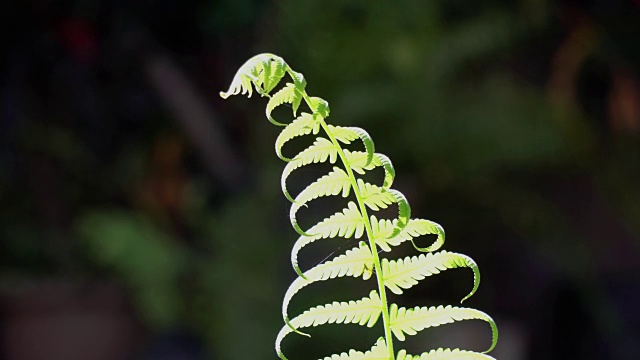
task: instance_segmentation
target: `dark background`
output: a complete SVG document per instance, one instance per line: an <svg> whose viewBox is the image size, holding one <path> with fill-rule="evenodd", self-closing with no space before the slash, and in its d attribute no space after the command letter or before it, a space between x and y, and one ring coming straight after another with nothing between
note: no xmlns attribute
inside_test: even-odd
<svg viewBox="0 0 640 360"><path fill-rule="evenodd" d="M397 171L396 186L410 199L414 216L435 220L447 230L445 249L471 255L483 274L479 292L465 304L494 316L502 334L493 355L499 359L640 359L640 130L640 2L636 0L393 1L294 1L220 0L96 1L14 0L0 4L0 311L0 360L67 359L274 359L273 342L281 326L280 301L294 274L288 263L290 247L298 237L287 223L288 203L279 191L281 163L272 151L278 130L264 119L264 98L220 100L218 92L226 89L239 65L260 51L278 54L308 79L308 93L330 101L333 124L363 126L376 141L376 149L392 158ZM319 327L312 339L290 336L283 345L290 359L316 358L352 349L367 350L382 332L350 325ZM488 326L473 321L426 330L405 344L414 354L444 345L483 351L489 342ZM456 304L471 288L469 271L455 270L431 278L398 300L406 306ZM331 300L349 300L356 280L345 278L304 290L293 305L293 312ZM343 244L337 241L308 251L308 267Z"/></svg>

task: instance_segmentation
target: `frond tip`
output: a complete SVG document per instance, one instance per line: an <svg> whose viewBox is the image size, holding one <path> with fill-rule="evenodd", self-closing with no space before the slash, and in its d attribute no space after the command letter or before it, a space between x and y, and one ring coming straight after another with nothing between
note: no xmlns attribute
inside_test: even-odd
<svg viewBox="0 0 640 360"><path fill-rule="evenodd" d="M229 88L226 92L220 92L220 96L226 100L230 95L247 94L251 97L253 90L252 84L255 87L256 91L262 95L267 95L270 91L284 75L286 67L288 67L282 58L272 54L259 54L250 59L242 65L236 73Z"/></svg>

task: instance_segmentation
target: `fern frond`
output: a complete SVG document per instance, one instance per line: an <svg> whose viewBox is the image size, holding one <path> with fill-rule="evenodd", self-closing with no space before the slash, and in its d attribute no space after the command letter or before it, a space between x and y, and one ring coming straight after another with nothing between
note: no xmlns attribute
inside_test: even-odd
<svg viewBox="0 0 640 360"><path fill-rule="evenodd" d="M323 358L322 360L388 360L388 350L384 338L379 338L372 348L364 353L356 350L351 350L347 353L335 354L328 357Z"/></svg>
<svg viewBox="0 0 640 360"><path fill-rule="evenodd" d="M373 255L368 245L361 241L359 246L345 252L345 254L337 256L333 259L315 267L305 272L303 277L299 277L295 279L288 289L283 300L282 311L282 316L286 323L289 323L287 314L288 306L291 300L296 293L306 286L316 282L338 277L350 276L355 277L362 276L368 278L371 274L365 270L373 267Z"/></svg>
<svg viewBox="0 0 640 360"><path fill-rule="evenodd" d="M395 360L495 360L495 358L485 354L470 351L455 349L446 349L438 348L440 349L433 350L414 356L410 355L404 350L400 350Z"/></svg>
<svg viewBox="0 0 640 360"><path fill-rule="evenodd" d="M405 334L410 335L414 335L425 328L434 327L463 320L477 319L486 321L490 325L492 333L492 342L490 347L485 353L490 351L494 348L497 341L498 332L494 321L490 316L481 311L469 308L462 308L449 306L427 307L416 307L412 309L400 308L395 304L391 304L390 309L390 323L393 334L401 341L405 341Z"/></svg>
<svg viewBox="0 0 640 360"><path fill-rule="evenodd" d="M280 331L276 339L276 350L281 358L286 359L281 350L281 343L285 336L291 333L296 329L335 323L336 324L357 324L364 326L370 327L374 326L380 316L382 311L381 300L377 292L374 289L368 296L356 301L342 302L335 302L328 304L317 306L307 310L287 323Z"/></svg>
<svg viewBox="0 0 640 360"><path fill-rule="evenodd" d="M468 267L473 271L474 279L474 284L470 293L460 301L463 302L475 293L478 288L480 281L480 274L477 264L469 257L465 255L443 251L438 253L420 254L419 256L407 257L403 259L394 260L382 259L382 276L386 287L396 294L402 294L404 289L408 289L417 284L421 280L428 276L439 273L448 269L463 267Z"/></svg>
<svg viewBox="0 0 640 360"><path fill-rule="evenodd" d="M321 125L313 115L305 112L295 119L288 125L282 131L276 139L275 146L276 153L279 158L285 161L291 161L291 159L287 158L282 155L282 148L286 142L296 137L311 134L318 134Z"/></svg>
<svg viewBox="0 0 640 360"><path fill-rule="evenodd" d="M351 201L346 208L341 211L334 214L315 225L306 232L313 234L313 236L300 236L294 245L291 254L291 260L293 268L299 276L304 277L304 276L298 265L298 253L303 247L319 239L339 237L348 238L352 236L358 240L362 236L365 230L364 220L355 203Z"/></svg>
<svg viewBox="0 0 640 360"><path fill-rule="evenodd" d="M302 333L297 329L331 323L358 323L372 327L379 317L383 318L384 336L367 352L353 350L327 357L323 360L360 360L473 359L485 360L493 358L482 354L455 349L439 349L413 356L402 350L394 357L393 336L401 340L426 328L468 319L479 319L489 322L492 332L491 351L497 342L497 328L491 317L477 310L447 306L431 307L399 308L395 303L388 307L387 290L400 295L426 277L451 268L468 267L474 272L474 283L471 291L462 301L473 295L479 286L480 276L476 263L465 255L446 252L432 253L444 245L445 233L441 226L428 220L410 219L411 209L403 194L391 188L395 177L394 167L387 156L375 152L374 142L365 130L355 127L344 127L328 124L325 120L330 114L329 103L318 97L310 97L306 92L306 81L303 75L294 71L279 57L272 54L261 54L252 58L240 67L227 91L219 94L224 98L241 93L251 96L254 88L260 95L270 97L264 113L271 123L285 127L276 139L275 150L278 157L287 162L281 177L281 188L286 198L291 201L290 222L300 235L291 252L292 266L299 275L288 288L283 301L282 314L285 323L276 340L276 351L282 359L281 342L286 335L292 332ZM362 277L366 281L375 272L378 288L359 301L337 302L311 308L290 321L287 314L289 304L297 292L311 283L344 276ZM358 246L303 273L298 264L298 255L303 247L320 239L338 237L360 239L365 233L368 243L361 241ZM298 225L296 217L298 210L312 200L324 196L341 195L346 198L352 190L357 201L348 201L347 207L316 224L305 232ZM313 163L336 163L339 158L344 167L334 166L331 171L303 189L294 199L287 190L287 179L294 170ZM322 128L327 137L317 136L312 144L290 159L281 154L284 145L295 137L319 133ZM408 239L418 251L428 253L396 260L379 259L377 248L388 251ZM291 104L295 119L287 125L276 121L271 114L281 104ZM382 186L369 183L353 174L363 175L380 166L385 171ZM386 208L395 203L399 209L396 219L377 219L375 215L368 215L368 209L375 211ZM428 247L418 247L413 238L434 233L438 238ZM354 151L343 149L341 144L350 144L360 138L365 151ZM293 79L279 90L270 95L287 73ZM303 99L310 111L297 116L298 109Z"/></svg>
<svg viewBox="0 0 640 360"><path fill-rule="evenodd" d="M308 186L295 198L290 210L290 220L293 227L299 234L309 236L309 235L302 230L297 223L296 214L298 210L308 202L319 197L342 194L342 197L347 197L351 189L351 185L349 175L342 169L338 167L334 167L332 171L326 175L323 176Z"/></svg>
<svg viewBox="0 0 640 360"><path fill-rule="evenodd" d="M443 244L445 240L445 236L444 229L438 224L429 220L421 219L410 219L408 223L401 232L396 235L391 237L396 227L396 220L392 221L385 219L378 219L372 216L371 223L375 242L385 251L391 251L391 246L396 246L405 241L410 240L415 248L419 251L424 252L432 252L438 250ZM428 234L433 234L437 235L436 241L426 248L418 247L413 240L416 237Z"/></svg>
<svg viewBox="0 0 640 360"><path fill-rule="evenodd" d="M338 151L331 141L322 137L318 137L311 146L303 150L297 155L296 155L292 161L288 162L283 171L281 178L281 187L284 194L289 201L293 202L295 201L288 192L286 186L286 180L293 171L301 167L309 164L326 162L328 159L331 164L335 163L338 157Z"/></svg>

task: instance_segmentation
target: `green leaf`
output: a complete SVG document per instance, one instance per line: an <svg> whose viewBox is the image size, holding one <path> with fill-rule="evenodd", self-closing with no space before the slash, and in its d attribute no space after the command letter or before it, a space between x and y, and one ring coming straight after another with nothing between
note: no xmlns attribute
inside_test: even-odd
<svg viewBox="0 0 640 360"><path fill-rule="evenodd" d="M397 223L397 218L392 221L387 219L380 219L379 221L375 215L371 215L370 220L372 231L372 236L374 241L380 248L386 252L390 252L391 250L390 244L388 243L387 238L393 233Z"/></svg>
<svg viewBox="0 0 640 360"><path fill-rule="evenodd" d="M440 349L429 351L431 352L421 354L420 356L416 356L408 355L405 350L401 350L395 360L494 360L496 359L485 354L456 349L444 349L440 348Z"/></svg>
<svg viewBox="0 0 640 360"><path fill-rule="evenodd" d="M390 237L397 226L397 220L379 219L372 215L370 221L372 228L374 241L385 251L391 251L391 246L397 246L405 241L410 240L415 248L422 252L430 252L438 250L444 242L445 238L444 229L438 224L429 220L421 219L410 219L407 225L397 235ZM433 244L425 248L418 247L412 239L427 234L436 234L437 237Z"/></svg>
<svg viewBox="0 0 640 360"><path fill-rule="evenodd" d="M363 176L367 172L364 170L370 170L382 165L374 158L367 166L368 153L359 151L351 151L347 149L343 149L346 161L349 167L355 172Z"/></svg>
<svg viewBox="0 0 640 360"><path fill-rule="evenodd" d="M294 82L294 83L301 91L305 89L307 83L304 77L304 75L298 72L292 70L291 68L287 67L287 71Z"/></svg>
<svg viewBox="0 0 640 360"><path fill-rule="evenodd" d="M455 349L444 349L440 348L438 349L423 353L421 355L417 356L408 355L405 350L400 350L395 360L495 360L495 358L485 354L470 351Z"/></svg>
<svg viewBox="0 0 640 360"><path fill-rule="evenodd" d="M329 109L329 105L327 101L318 97L311 97L310 99L310 103L309 105L314 114L319 114L324 119L326 119L329 115L330 111Z"/></svg>
<svg viewBox="0 0 640 360"><path fill-rule="evenodd" d="M229 88L226 92L220 92L220 96L225 99L232 95L243 94L247 94L250 98L253 90L251 85L253 84L258 92L263 95L267 95L284 75L287 66L283 59L272 54L260 54L253 57L243 64L236 73Z"/></svg>
<svg viewBox="0 0 640 360"><path fill-rule="evenodd" d="M492 332L492 342L490 348L485 353L491 351L495 346L498 336L497 328L492 318L488 315L478 310L467 308L462 308L449 306L427 307L416 307L412 309L400 308L395 304L392 304L390 308L390 324L393 334L401 341L405 341L405 334L410 335L414 335L425 328L434 327L458 321L476 319L483 320L490 324Z"/></svg>
<svg viewBox="0 0 640 360"><path fill-rule="evenodd" d="M473 271L474 277L474 284L470 293L461 300L463 302L475 293L478 288L480 280L480 274L477 264L470 257L460 254L443 251L438 253L420 254L419 256L407 257L403 259L394 260L382 259L381 267L384 285L394 293L399 295L403 293L402 289L408 289L417 284L421 280L428 276L439 273L444 270L462 267L468 267Z"/></svg>
<svg viewBox="0 0 640 360"><path fill-rule="evenodd" d="M411 213L409 205L403 194L393 189L383 190L392 197L394 202L398 204L398 217L392 221L385 219L379 220L374 216L372 215L370 220L372 227L373 235L373 239L383 250L388 252L392 249L389 246L388 238L394 238L400 234L405 229L409 222L409 218Z"/></svg>
<svg viewBox="0 0 640 360"><path fill-rule="evenodd" d="M273 56L268 60L264 60L261 62L263 67L262 72L259 77L262 81L262 93L266 95L276 86L283 77L286 71L287 66L282 58Z"/></svg>
<svg viewBox="0 0 640 360"><path fill-rule="evenodd" d="M335 139L345 144L350 144L354 140L359 138L358 134L347 127L335 126L327 123L327 127L330 133L334 136Z"/></svg>
<svg viewBox="0 0 640 360"><path fill-rule="evenodd" d="M363 352L357 351L352 349L347 353L335 354L328 357L326 357L322 360L363 360L368 359Z"/></svg>
<svg viewBox="0 0 640 360"><path fill-rule="evenodd" d="M335 302L311 308L287 323L280 331L276 339L275 345L276 351L281 359L286 359L281 350L281 343L285 336L294 331L295 329L334 323L337 324L357 324L364 326L370 327L374 326L380 316L382 309L381 301L377 292L374 289L369 296L356 301L342 302Z"/></svg>
<svg viewBox="0 0 640 360"><path fill-rule="evenodd" d="M333 238L337 236L348 238L352 236L357 239L361 237L365 230L364 221L360 212L356 204L351 201L346 208L323 220L308 230L307 233L315 234L312 236L300 236L294 245L291 254L291 259L292 265L297 274L303 277L304 276L298 265L298 253L303 247L319 239L328 238Z"/></svg>
<svg viewBox="0 0 640 360"><path fill-rule="evenodd" d="M365 205L375 211L386 208L391 204L395 202L395 197L386 189L365 182L361 179L357 179L357 183L360 194Z"/></svg>
<svg viewBox="0 0 640 360"><path fill-rule="evenodd" d="M224 99L226 99L230 96L240 94L248 94L248 97L251 97L253 89L252 88L252 82L257 79L251 74L251 69L259 62L262 57L269 56L268 54L261 54L251 58L240 67L234 76L229 88L226 92L219 92L220 96Z"/></svg>
<svg viewBox="0 0 640 360"><path fill-rule="evenodd" d="M285 126L285 124L279 122L274 119L271 115L272 111L277 107L285 103L289 103L292 104L297 101L299 103L303 95L292 83L287 83L286 85L272 96L270 98L266 108L265 113L269 121L274 124L280 126Z"/></svg>
<svg viewBox="0 0 640 360"><path fill-rule="evenodd" d="M277 138L275 144L276 155L281 159L288 162L292 160L282 155L282 148L286 142L296 137L311 134L317 134L320 128L320 124L310 113L302 113L299 117L294 120L284 128Z"/></svg>
<svg viewBox="0 0 640 360"><path fill-rule="evenodd" d="M329 130L337 140L341 142L346 144L350 144L354 140L359 138L363 143L367 157L366 161L363 167L369 165L374 157L375 149L374 143L372 139L368 133L364 130L360 128L356 127L342 127L338 126L328 125Z"/></svg>
<svg viewBox="0 0 640 360"><path fill-rule="evenodd" d="M392 195L395 201L398 205L398 215L397 222L395 222L395 226L393 231L390 237L393 237L397 235L405 228L408 223L411 214L411 210L408 202L405 196L400 192L396 190L392 189L386 190Z"/></svg>
<svg viewBox="0 0 640 360"><path fill-rule="evenodd" d="M394 180L395 176L395 170L390 159L386 155L377 153L373 155L375 160L376 159L381 163L384 168L385 173L383 185L383 188L388 189L390 188Z"/></svg>
<svg viewBox="0 0 640 360"><path fill-rule="evenodd" d="M359 352L361 351L351 350L347 353L335 354L331 356L325 358L322 360L388 360L389 355L387 347L384 338L379 338L372 348L365 353Z"/></svg>
<svg viewBox="0 0 640 360"><path fill-rule="evenodd" d="M394 237L386 240L389 244L396 245L407 240L411 240L414 246L418 251L425 252L432 252L437 250L444 244L445 238L445 233L443 227L432 221L424 219L411 219L408 225L398 234ZM418 247L413 240L413 238L427 234L436 234L437 237L433 244L425 248Z"/></svg>
<svg viewBox="0 0 640 360"><path fill-rule="evenodd" d="M288 192L286 188L286 180L293 171L303 166L313 163L320 163L328 160L332 164L336 162L338 156L338 152L334 144L326 138L318 137L313 144L295 156L293 160L287 163L283 171L281 178L281 187L284 194L287 199L292 202L295 201Z"/></svg>
<svg viewBox="0 0 640 360"><path fill-rule="evenodd" d="M384 338L380 337L370 350L365 353L364 359L371 360L387 360L389 355L388 350Z"/></svg>
<svg viewBox="0 0 640 360"><path fill-rule="evenodd" d="M292 106L293 115L296 116L300 104L302 99L306 93L305 90L307 83L303 75L303 74L294 71L287 67L287 71L294 82L296 88L302 96L300 97L296 97L293 99Z"/></svg>
<svg viewBox="0 0 640 360"><path fill-rule="evenodd" d="M361 175L365 173L365 170L370 170L376 167L383 166L385 173L384 177L383 188L389 189L392 184L395 177L395 171L391 162L388 157L382 154L375 153L370 163L368 163L369 155L368 153L359 151L351 151L343 149L348 164L352 169L355 172Z"/></svg>
<svg viewBox="0 0 640 360"><path fill-rule="evenodd" d="M257 66L252 69L252 74L258 79L255 82L256 85L259 85L257 91L263 96L267 95L263 88L265 81L265 77L270 79L271 75L271 58L263 58Z"/></svg>
<svg viewBox="0 0 640 360"><path fill-rule="evenodd" d="M300 207L304 206L311 200L321 197L335 195L342 193L342 197L346 198L349 194L351 188L351 184L349 176L344 170L338 167L334 167L332 171L326 175L323 176L308 186L295 198L290 210L290 220L293 227L302 235L309 235L302 230L297 223L296 214Z"/></svg>

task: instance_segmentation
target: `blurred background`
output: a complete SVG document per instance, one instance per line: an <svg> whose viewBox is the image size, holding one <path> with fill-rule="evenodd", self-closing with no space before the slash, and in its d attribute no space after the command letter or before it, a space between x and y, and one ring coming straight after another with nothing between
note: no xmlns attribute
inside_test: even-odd
<svg viewBox="0 0 640 360"><path fill-rule="evenodd" d="M493 0L472 2L456 0L374 2L350 0L324 1L193 0L121 1L7 0L0 5L0 315L0 360L78 359L117 360L274 359L273 341L282 324L280 302L294 274L289 265L289 251L297 236L287 222L288 203L277 186L283 166L272 151L278 130L264 119L265 98L218 98L244 60L262 51L278 54L308 79L308 94L329 100L332 124L364 127L397 168L396 188L407 194L414 216L437 221L448 231L445 249L471 255L482 271L480 291L465 304L493 315L502 333L494 355L497 359L640 359L640 4L639 0ZM293 359L317 358L354 348L368 350L381 330L339 325L314 330L312 339L292 336L284 341L285 352ZM414 354L444 345L482 351L489 343L489 327L472 321L424 331L406 342ZM452 270L427 280L398 300L404 306L455 304L471 289L471 275L466 270ZM350 300L362 289L365 294L373 284L345 278L304 290L292 305L292 313L331 300ZM304 267L356 245L335 241L307 250Z"/></svg>

